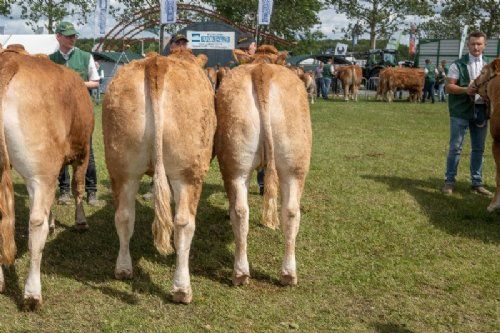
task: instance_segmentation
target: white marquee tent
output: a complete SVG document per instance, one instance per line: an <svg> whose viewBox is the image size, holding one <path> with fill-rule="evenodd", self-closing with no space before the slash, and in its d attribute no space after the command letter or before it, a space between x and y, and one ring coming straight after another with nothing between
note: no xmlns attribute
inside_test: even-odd
<svg viewBox="0 0 500 333"><path fill-rule="evenodd" d="M25 48L30 54L50 54L58 49L58 43L56 39L55 34L46 34L16 35L13 34L9 35L0 35L0 44L2 44L4 48L12 44L22 44Z"/></svg>

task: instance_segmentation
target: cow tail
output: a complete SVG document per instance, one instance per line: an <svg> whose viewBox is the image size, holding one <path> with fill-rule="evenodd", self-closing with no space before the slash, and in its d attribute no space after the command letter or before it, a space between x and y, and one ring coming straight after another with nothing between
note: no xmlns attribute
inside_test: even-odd
<svg viewBox="0 0 500 333"><path fill-rule="evenodd" d="M276 229L279 225L277 201L278 195L279 180L276 168L274 149L273 135L271 125L271 111L269 105L270 84L272 77L271 67L268 65L259 65L252 73L252 81L257 99L257 103L261 120L261 126L264 136L264 162L265 166L264 189L264 199L262 217L261 223L269 228Z"/></svg>
<svg viewBox="0 0 500 333"><path fill-rule="evenodd" d="M163 135L164 111L161 107L161 102L165 91L164 80L167 69L166 64L162 64L162 58L158 56L151 58L146 64L145 72L148 92L150 97L154 122L154 166L154 174L153 178L154 186L154 210L155 216L152 228L153 237L155 246L160 253L166 255L174 252L171 242L171 236L173 229L172 215L170 205L170 190L165 172L163 157Z"/></svg>
<svg viewBox="0 0 500 333"><path fill-rule="evenodd" d="M4 127L4 118L3 101L7 88L8 84L17 71L18 67L16 63L8 61L0 66L0 215L0 264L9 265L14 263L16 252L15 235L15 222L14 199L14 194L10 168L10 162L6 143Z"/></svg>

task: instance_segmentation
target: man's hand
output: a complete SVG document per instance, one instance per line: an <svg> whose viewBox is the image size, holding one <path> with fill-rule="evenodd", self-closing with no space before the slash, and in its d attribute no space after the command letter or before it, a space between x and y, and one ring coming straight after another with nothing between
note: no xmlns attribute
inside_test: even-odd
<svg viewBox="0 0 500 333"><path fill-rule="evenodd" d="M472 86L473 85L469 85L467 88L467 94L471 96L473 96L477 93L478 89L477 88Z"/></svg>

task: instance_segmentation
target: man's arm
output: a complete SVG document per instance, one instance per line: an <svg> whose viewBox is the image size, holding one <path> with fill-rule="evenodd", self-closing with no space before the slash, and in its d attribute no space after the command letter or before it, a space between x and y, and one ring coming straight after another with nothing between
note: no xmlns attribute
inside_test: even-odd
<svg viewBox="0 0 500 333"><path fill-rule="evenodd" d="M471 84L467 87L460 87L457 83L460 75L459 70L456 64L452 64L449 69L449 72L446 80L447 82L445 88L446 88L446 92L450 94L457 94L455 95L467 94L471 96L475 95L477 91L477 89L472 88Z"/></svg>
<svg viewBox="0 0 500 333"><path fill-rule="evenodd" d="M457 79L455 79L448 77L447 80L446 88L446 92L450 94L454 94L458 95L463 94L467 94L471 96L473 96L477 93L477 89L473 88L470 84L468 87L461 87L457 85Z"/></svg>
<svg viewBox="0 0 500 333"><path fill-rule="evenodd" d="M100 76L99 76L92 54L90 57L88 69L88 73L89 81L86 81L85 84L88 89L94 89L99 87Z"/></svg>

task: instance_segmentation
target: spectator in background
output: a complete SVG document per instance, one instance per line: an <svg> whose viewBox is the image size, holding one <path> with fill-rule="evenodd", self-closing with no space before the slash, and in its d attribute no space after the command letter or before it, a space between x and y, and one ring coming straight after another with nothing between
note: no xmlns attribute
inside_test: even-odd
<svg viewBox="0 0 500 333"><path fill-rule="evenodd" d="M432 101L432 103L435 103L434 88L435 83L436 79L436 75L438 74L436 67L432 64L430 59L426 59L425 62L425 70L424 68L425 78L424 92L423 96L422 103L425 103L426 99L430 97Z"/></svg>
<svg viewBox="0 0 500 333"><path fill-rule="evenodd" d="M93 56L89 53L74 46L77 38L77 32L73 24L69 22L60 22L56 28L56 36L59 46L57 51L49 55L50 60L58 64L66 66L76 72L82 79L90 94L90 90L99 87L99 82L100 78L96 68ZM90 151L89 162L85 177L85 190L87 193L87 201L89 205L96 206L99 204L97 198L97 176L91 137L90 144ZM58 204L68 204L71 202L70 187L70 176L68 166L64 166L59 176L59 185L60 193L58 199Z"/></svg>
<svg viewBox="0 0 500 333"><path fill-rule="evenodd" d="M438 75L437 73L436 79L436 83L438 87L438 95L439 101L444 102L446 102L445 93L445 85L446 75L444 69L440 64L437 69Z"/></svg>
<svg viewBox="0 0 500 333"><path fill-rule="evenodd" d="M322 95L323 99L327 100L328 98L328 93L330 89L331 84L334 72L333 61L333 59L329 58L326 65L324 65L322 74L323 78L323 84L321 89L322 91Z"/></svg>
<svg viewBox="0 0 500 333"><path fill-rule="evenodd" d="M320 96L323 83L323 78L322 74L324 65L323 64L322 62L319 62L319 65L316 67L315 72L316 90L317 98L321 97Z"/></svg>

